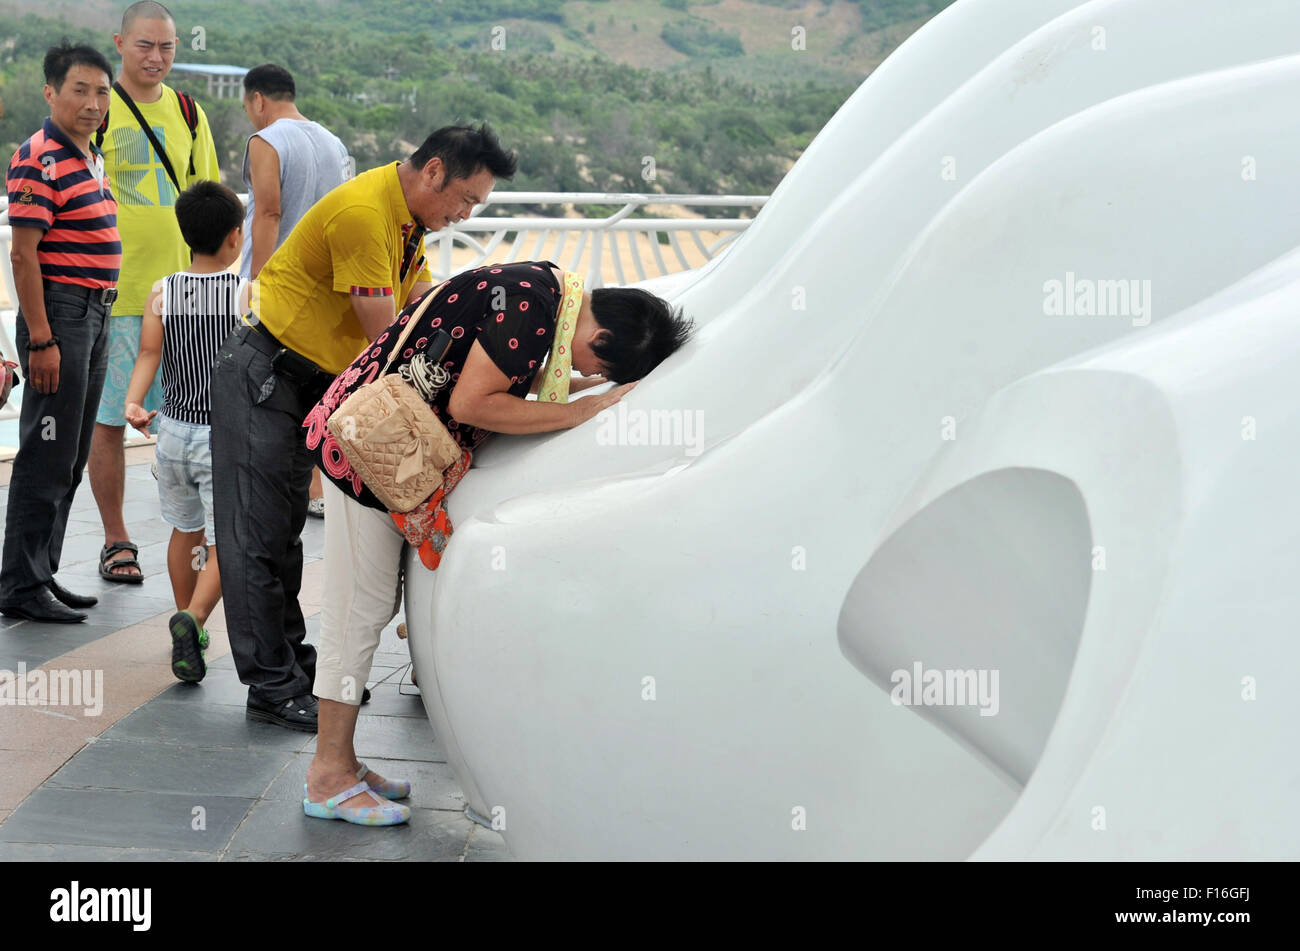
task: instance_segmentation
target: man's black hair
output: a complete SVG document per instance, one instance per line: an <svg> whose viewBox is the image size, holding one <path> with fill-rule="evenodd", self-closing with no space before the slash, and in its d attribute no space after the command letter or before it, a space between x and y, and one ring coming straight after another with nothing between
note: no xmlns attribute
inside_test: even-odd
<svg viewBox="0 0 1300 951"><path fill-rule="evenodd" d="M286 68L270 63L266 63L250 69L243 78L244 94L260 93L268 99L278 101L294 101L296 94L296 85L292 76Z"/></svg>
<svg viewBox="0 0 1300 951"><path fill-rule="evenodd" d="M168 8L154 0L139 0L126 8L123 14L120 35L125 36L133 22L138 19L155 19L170 20L174 24L175 20Z"/></svg>
<svg viewBox="0 0 1300 951"><path fill-rule="evenodd" d="M178 196L175 202L175 212L183 238L195 254L213 255L218 252L231 232L242 225L244 220L244 208L237 195L229 188L217 182L202 180L189 187Z"/></svg>
<svg viewBox="0 0 1300 951"><path fill-rule="evenodd" d="M83 65L102 70L112 83L112 68L104 54L85 44L72 45L65 38L60 44L49 48L45 56L43 66L46 83L60 90L70 68L77 65Z"/></svg>
<svg viewBox="0 0 1300 951"><path fill-rule="evenodd" d="M640 380L689 340L694 330L694 322L685 318L680 311L674 312L664 300L640 288L600 288L592 291L591 308L599 328L611 332L598 338L591 346L592 353L606 366L606 377L618 384Z"/></svg>
<svg viewBox="0 0 1300 951"><path fill-rule="evenodd" d="M452 180L468 178L485 168L497 179L511 179L518 168L515 152L503 150L498 139L486 122L477 128L466 126L445 126L432 133L411 157L410 162L417 169L421 169L434 157L440 158L446 171L444 186Z"/></svg>

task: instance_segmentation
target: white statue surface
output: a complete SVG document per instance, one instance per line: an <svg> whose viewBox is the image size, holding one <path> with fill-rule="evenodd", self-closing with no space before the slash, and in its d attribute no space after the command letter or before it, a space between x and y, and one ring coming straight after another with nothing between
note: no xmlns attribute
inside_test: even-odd
<svg viewBox="0 0 1300 951"><path fill-rule="evenodd" d="M1283 679L1300 664L1300 410L1300 123L1300 5L1290 0L960 0L903 43L826 125L734 248L670 292L701 327L694 340L635 388L612 417L546 437L497 437L449 500L456 533L436 574L409 560L406 604L411 650L431 723L470 804L521 858L758 859L1297 858L1295 734L1300 697ZM649 418L673 438L644 438Z"/></svg>

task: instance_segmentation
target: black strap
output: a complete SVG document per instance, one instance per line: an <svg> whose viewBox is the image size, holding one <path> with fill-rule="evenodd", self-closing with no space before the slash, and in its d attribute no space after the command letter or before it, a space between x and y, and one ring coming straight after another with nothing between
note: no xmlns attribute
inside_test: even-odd
<svg viewBox="0 0 1300 951"><path fill-rule="evenodd" d="M198 119L197 105L192 97L179 90L174 90L184 118L191 134L192 146L190 151L189 166L188 170L190 178L195 177L194 156L196 146ZM95 141L95 148L101 149L109 124L109 117L107 110L104 118L96 132Z"/></svg>
<svg viewBox="0 0 1300 951"><path fill-rule="evenodd" d="M190 180L195 176L194 157L196 145L198 118L197 105L194 99L186 93L179 90L175 90L179 105L184 119L191 134L192 143L190 152L188 173Z"/></svg>
<svg viewBox="0 0 1300 951"><path fill-rule="evenodd" d="M131 97L119 82L115 82L113 88L132 112L139 125L148 138L178 193L181 191L178 178L166 153Z"/></svg>

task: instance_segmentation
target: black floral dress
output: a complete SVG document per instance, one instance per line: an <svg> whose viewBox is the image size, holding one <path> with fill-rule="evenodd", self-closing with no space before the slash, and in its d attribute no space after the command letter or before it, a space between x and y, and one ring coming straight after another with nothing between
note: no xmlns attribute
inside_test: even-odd
<svg viewBox="0 0 1300 951"><path fill-rule="evenodd" d="M401 374L427 402L463 450L475 451L491 432L459 423L447 410L449 399L474 342L478 341L500 371L510 379L510 395L525 397L552 346L563 291L549 261L483 266L453 277L436 295L386 372ZM352 468L326 426L330 416L357 388L378 378L389 358L391 348L424 298L407 306L393 323L342 372L304 421L307 447L319 455L319 464L326 477L349 497L369 507L387 511ZM439 329L451 335L450 347L440 361L426 351Z"/></svg>

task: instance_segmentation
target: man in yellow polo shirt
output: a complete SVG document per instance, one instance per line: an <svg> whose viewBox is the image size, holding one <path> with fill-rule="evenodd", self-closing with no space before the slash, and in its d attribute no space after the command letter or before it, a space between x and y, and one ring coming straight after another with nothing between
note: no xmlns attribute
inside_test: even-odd
<svg viewBox="0 0 1300 951"><path fill-rule="evenodd" d="M490 193L497 178L511 178L516 170L514 154L504 151L487 125L479 127L445 127L434 132L407 161L373 169L334 189L308 211L261 271L252 296L252 315L225 343L214 365L211 384L215 522L229 640L240 680L249 687L247 717L307 732L316 731L316 701L312 693L316 649L304 643L306 627L298 601L302 567L301 531L306 518L312 460L301 431L302 421L340 371L395 319L398 310L433 286L424 263L424 235L466 218Z"/></svg>

